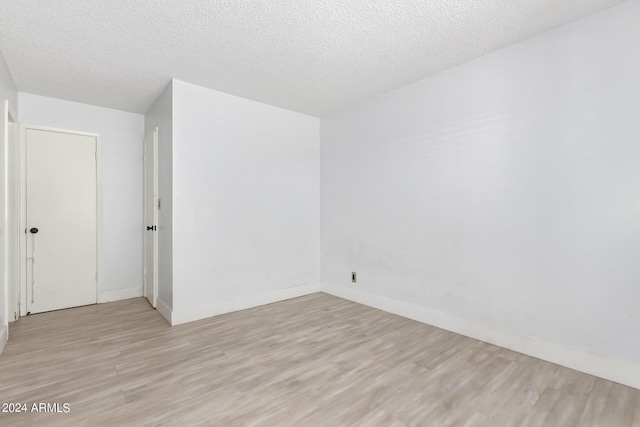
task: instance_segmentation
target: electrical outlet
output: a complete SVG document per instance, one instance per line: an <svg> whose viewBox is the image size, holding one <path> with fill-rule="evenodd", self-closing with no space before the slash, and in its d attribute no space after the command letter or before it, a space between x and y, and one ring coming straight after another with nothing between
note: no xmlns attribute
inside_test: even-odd
<svg viewBox="0 0 640 427"><path fill-rule="evenodd" d="M357 279L356 278L356 272L352 272L351 277L352 282L355 283L356 283Z"/></svg>

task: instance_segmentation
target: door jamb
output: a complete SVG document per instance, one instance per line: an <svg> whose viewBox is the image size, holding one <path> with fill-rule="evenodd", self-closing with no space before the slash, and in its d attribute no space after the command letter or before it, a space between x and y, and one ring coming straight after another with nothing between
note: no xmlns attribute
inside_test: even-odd
<svg viewBox="0 0 640 427"><path fill-rule="evenodd" d="M97 303L102 303L102 248L103 208L101 150L101 137L99 133L86 132L52 127L26 124L20 124L19 147L20 156L19 175L19 204L20 208L19 217L20 251L19 285L20 305L20 316L27 316L27 291L26 274L28 266L27 257L26 233L21 231L26 230L26 134L28 129L77 135L94 137L96 142L96 241L97 245L96 252L96 270L97 275L96 298Z"/></svg>
<svg viewBox="0 0 640 427"><path fill-rule="evenodd" d="M19 294L20 290L19 281L19 241L20 237L18 232L19 222L18 202L19 198L19 165L16 159L19 154L18 123L9 101L5 100L5 135L3 136L5 161L5 231L5 267L5 293L6 303L5 307L8 323L18 320L19 312ZM12 180L13 184L12 191L9 191L9 184ZM9 223L9 216L14 218L13 224ZM9 152L13 154L13 158L9 158ZM13 198L9 198L9 193L13 193ZM9 300L9 296L15 297Z"/></svg>

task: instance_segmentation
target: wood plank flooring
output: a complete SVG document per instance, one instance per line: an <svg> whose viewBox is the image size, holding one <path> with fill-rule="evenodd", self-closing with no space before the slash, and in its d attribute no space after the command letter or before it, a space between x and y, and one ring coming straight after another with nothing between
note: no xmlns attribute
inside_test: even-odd
<svg viewBox="0 0 640 427"><path fill-rule="evenodd" d="M34 402L70 404L70 413L0 413L0 425L93 426L487 426L640 426L640 391L325 294L316 294L174 327L170 327L142 298L29 316L10 326L11 339L0 357L0 402L26 402L30 408Z"/></svg>

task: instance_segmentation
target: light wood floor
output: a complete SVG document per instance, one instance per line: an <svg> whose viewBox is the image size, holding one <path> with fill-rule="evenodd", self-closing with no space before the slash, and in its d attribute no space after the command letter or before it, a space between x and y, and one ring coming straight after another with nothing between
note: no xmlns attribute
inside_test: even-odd
<svg viewBox="0 0 640 427"><path fill-rule="evenodd" d="M640 426L640 391L403 318L321 293L221 316L171 328L142 298L29 316L11 325L11 338L0 358L0 402L24 402L69 403L72 411L67 414L0 414L0 425L183 426L195 425L228 426L443 426Z"/></svg>

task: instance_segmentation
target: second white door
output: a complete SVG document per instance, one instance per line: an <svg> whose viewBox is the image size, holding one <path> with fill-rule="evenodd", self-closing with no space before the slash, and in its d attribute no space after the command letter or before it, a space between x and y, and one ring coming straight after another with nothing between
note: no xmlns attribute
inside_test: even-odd
<svg viewBox="0 0 640 427"><path fill-rule="evenodd" d="M97 264L97 137L63 132L25 128L26 165L26 203L27 281L26 298L27 312L35 313L96 303L98 274Z"/></svg>
<svg viewBox="0 0 640 427"><path fill-rule="evenodd" d="M144 295L148 300L152 307L156 308L157 292L157 244L158 200L157 169L157 136L158 128L145 137L144 144L144 216L145 220L144 229Z"/></svg>

